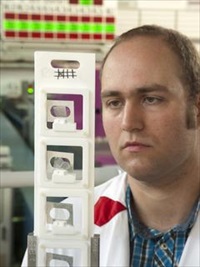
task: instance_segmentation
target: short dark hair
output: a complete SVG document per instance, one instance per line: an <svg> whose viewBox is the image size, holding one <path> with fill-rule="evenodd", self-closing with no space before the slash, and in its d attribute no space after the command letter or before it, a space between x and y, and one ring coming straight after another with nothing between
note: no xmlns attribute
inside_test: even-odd
<svg viewBox="0 0 200 267"><path fill-rule="evenodd" d="M168 29L160 26L154 25L145 25L140 27L134 28L122 34L116 38L115 42L106 55L103 60L101 68L101 73L102 75L104 65L112 50L121 43L132 39L135 37L141 36L160 37L178 57L180 64L182 68L182 75L183 73L182 81L186 87L188 91L190 97L195 98L198 93L200 93L200 57L198 53L191 40L186 36L177 31L172 29Z"/></svg>

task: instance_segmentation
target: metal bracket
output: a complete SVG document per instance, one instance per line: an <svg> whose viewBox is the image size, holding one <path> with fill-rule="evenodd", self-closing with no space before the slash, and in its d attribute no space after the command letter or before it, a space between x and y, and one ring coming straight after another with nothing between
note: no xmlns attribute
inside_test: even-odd
<svg viewBox="0 0 200 267"><path fill-rule="evenodd" d="M34 233L30 233L29 235L28 233L28 241L27 239L28 247L28 267L37 267L37 237L32 234Z"/></svg>
<svg viewBox="0 0 200 267"><path fill-rule="evenodd" d="M61 203L51 202L47 201L47 211L46 209L47 217L47 223L52 223L57 219L53 219L50 215L50 212L53 208L58 209L62 209L67 211L68 213L69 211L69 218L67 220L64 218L63 217L62 221L67 221L65 222L69 225L72 225L73 227L73 205L69 203ZM59 220L61 220L60 218Z"/></svg>
<svg viewBox="0 0 200 267"><path fill-rule="evenodd" d="M91 236L91 267L100 267L100 236L99 234L95 234L92 238Z"/></svg>
<svg viewBox="0 0 200 267"><path fill-rule="evenodd" d="M73 267L73 257L63 255L51 253L47 253L46 256L46 266L49 267L50 265L51 260L59 260L67 263L68 265L66 266Z"/></svg>

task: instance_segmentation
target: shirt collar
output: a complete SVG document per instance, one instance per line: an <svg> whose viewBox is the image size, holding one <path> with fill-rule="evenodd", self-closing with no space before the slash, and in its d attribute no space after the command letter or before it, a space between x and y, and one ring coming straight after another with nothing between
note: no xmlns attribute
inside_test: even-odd
<svg viewBox="0 0 200 267"><path fill-rule="evenodd" d="M136 234L142 235L143 237L150 238L157 238L163 235L164 233L157 230L146 227L143 223L140 222L138 217L132 206L133 199L130 187L128 185L126 192L126 203L128 212L128 216L130 231L133 238ZM192 228L197 218L199 210L200 210L200 197L195 203L189 215L185 221L181 224L179 224L174 227L168 231L166 232L177 231L186 231Z"/></svg>

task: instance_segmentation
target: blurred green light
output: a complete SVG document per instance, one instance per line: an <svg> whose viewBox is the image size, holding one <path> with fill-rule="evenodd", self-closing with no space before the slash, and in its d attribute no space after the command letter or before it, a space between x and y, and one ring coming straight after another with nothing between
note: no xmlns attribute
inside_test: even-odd
<svg viewBox="0 0 200 267"><path fill-rule="evenodd" d="M83 5L92 5L93 4L93 0L80 0L80 4Z"/></svg>
<svg viewBox="0 0 200 267"><path fill-rule="evenodd" d="M106 33L114 34L115 30L115 25L113 24L107 24L106 26L105 24L105 29Z"/></svg>
<svg viewBox="0 0 200 267"><path fill-rule="evenodd" d="M33 94L34 93L34 89L32 87L28 87L30 88L27 88L27 93L29 94Z"/></svg>
<svg viewBox="0 0 200 267"><path fill-rule="evenodd" d="M69 32L78 33L87 33L92 34L96 33L100 34L104 33L113 34L115 33L115 25L114 23L110 23L88 22L57 22L51 21L53 22L39 21L24 21L14 20L16 21L9 20L5 20L3 24L3 27L5 31L14 31L19 32L17 31L40 32L58 32L71 33Z"/></svg>

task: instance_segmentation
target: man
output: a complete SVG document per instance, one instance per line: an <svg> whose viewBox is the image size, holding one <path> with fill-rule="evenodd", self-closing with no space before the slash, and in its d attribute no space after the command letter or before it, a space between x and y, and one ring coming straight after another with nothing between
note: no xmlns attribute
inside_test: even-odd
<svg viewBox="0 0 200 267"><path fill-rule="evenodd" d="M122 174L95 188L95 233L100 235L100 267L173 267L177 266L192 267L200 267L200 216L199 211L200 203L199 199L200 187L200 148L199 144L200 136L200 59L191 42L184 36L175 31L166 29L156 26L143 26L126 32L119 37L104 59L101 70L103 121L105 132L109 142L112 153L120 167L124 170Z"/></svg>
<svg viewBox="0 0 200 267"><path fill-rule="evenodd" d="M113 155L119 166L126 172L96 188L95 220L96 230L101 235L101 245L100 266L123 266L140 267L161 266L165 267L176 266L200 266L200 216L199 211L200 203L199 199L200 187L200 148L199 144L200 136L199 130L200 122L200 61L199 56L188 39L175 31L155 26L143 26L129 31L120 36L106 56L102 65L101 76L102 89L101 90L104 128Z"/></svg>

